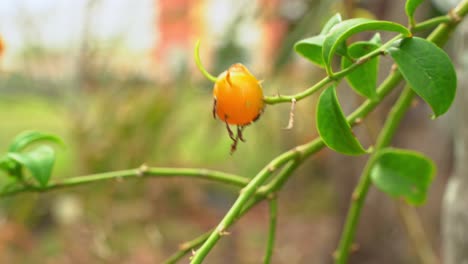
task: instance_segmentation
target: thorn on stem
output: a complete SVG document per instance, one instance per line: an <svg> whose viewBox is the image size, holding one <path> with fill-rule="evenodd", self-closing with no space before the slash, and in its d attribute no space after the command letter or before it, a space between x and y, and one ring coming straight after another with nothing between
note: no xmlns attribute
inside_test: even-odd
<svg viewBox="0 0 468 264"><path fill-rule="evenodd" d="M355 120L355 124L361 124L363 120L361 119L363 118L358 118Z"/></svg>
<svg viewBox="0 0 468 264"><path fill-rule="evenodd" d="M396 64L392 64L391 68L391 72L394 72L398 70L398 66Z"/></svg>
<svg viewBox="0 0 468 264"><path fill-rule="evenodd" d="M191 250L191 255L189 259L192 260L193 258L196 254L196 250L194 249Z"/></svg>
<svg viewBox="0 0 468 264"><path fill-rule="evenodd" d="M221 236L225 236L230 235L230 232L222 230L223 231L219 231L218 234Z"/></svg>
<svg viewBox="0 0 468 264"><path fill-rule="evenodd" d="M355 201L359 199L359 194L357 192L353 192L352 196L352 200Z"/></svg>
<svg viewBox="0 0 468 264"><path fill-rule="evenodd" d="M295 107L297 100L294 98L292 98L291 102L291 106L289 115L289 119L288 124L286 128L283 129L288 130L289 130L293 128L294 124L294 115Z"/></svg>

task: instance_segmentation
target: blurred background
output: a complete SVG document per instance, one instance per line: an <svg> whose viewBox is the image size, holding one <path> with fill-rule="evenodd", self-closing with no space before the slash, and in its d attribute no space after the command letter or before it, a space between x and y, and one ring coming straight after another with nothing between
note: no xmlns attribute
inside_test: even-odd
<svg viewBox="0 0 468 264"><path fill-rule="evenodd" d="M246 143L241 143L234 155L229 155L230 141L223 123L212 119L212 84L204 78L195 67L192 54L195 41L201 39L201 56L204 64L215 76L237 61L245 64L263 83L265 95L292 94L309 87L325 75L323 71L294 54L292 47L296 41L317 34L326 20L338 11L346 18L363 17L392 20L406 25L403 0L325 1L321 0L54 0L0 0L0 33L5 44L0 60L0 147L6 152L9 143L18 132L32 129L56 134L64 138L67 148L58 150L58 161L54 169L54 179L136 167L145 164L152 166L205 167L252 177L270 160L286 150L315 138L315 95L297 103L294 129L285 130L289 114L289 104L268 106L260 120L245 130ZM177 250L179 244L195 237L217 224L237 196L237 189L203 181L187 179L148 179L105 182L42 194L24 194L0 200L0 263L160 263ZM339 237L352 190L362 169L365 158L347 157L328 150L323 150L303 164L281 191L277 241L273 263L330 263ZM394 142L396 146L417 149L435 160L439 170L427 204L417 209L434 251L440 256L440 213L441 197L452 167L452 123L449 115L434 121L429 120L430 110L423 102L415 101ZM358 245L350 263L417 263L413 245L409 242L395 202L373 188L368 198L356 240ZM206 263L261 263L267 235L268 208L262 203L239 221L231 231L231 235L221 240L209 256ZM372 144L396 95L392 95L354 131L366 146ZM338 96L347 114L364 100L341 82ZM440 3L425 1L417 13L418 21L445 12ZM381 79L388 73L392 62L387 58L382 58ZM361 34L356 39L370 38L371 34Z"/></svg>

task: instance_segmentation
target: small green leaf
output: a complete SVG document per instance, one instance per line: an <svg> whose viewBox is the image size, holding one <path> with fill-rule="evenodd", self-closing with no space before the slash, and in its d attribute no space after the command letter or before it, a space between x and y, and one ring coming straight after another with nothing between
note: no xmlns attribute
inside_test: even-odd
<svg viewBox="0 0 468 264"><path fill-rule="evenodd" d="M450 107L455 97L457 82L456 72L450 58L444 51L434 44L422 38L414 37L404 39L394 44L388 51L398 66L400 71L413 90L427 102L431 107L434 113L434 117L444 114Z"/></svg>
<svg viewBox="0 0 468 264"><path fill-rule="evenodd" d="M371 99L376 99L377 95L376 90L378 70L379 61L379 57L377 56L364 63L361 67L357 68L346 76L346 79L350 85L355 91L361 95ZM351 58L356 59L361 57L370 52L379 48L379 46L371 42L357 42L350 45L348 49L348 53ZM352 65L353 61L346 57L342 57L342 70Z"/></svg>
<svg viewBox="0 0 468 264"><path fill-rule="evenodd" d="M51 134L39 132L37 131L24 131L16 136L13 141L10 145L9 150L9 152L18 152L24 149L28 146L34 143L36 143L40 141L48 141L56 143L63 146L64 144L62 140L57 136Z"/></svg>
<svg viewBox="0 0 468 264"><path fill-rule="evenodd" d="M337 99L336 90L335 86L332 86L323 91L319 99L317 106L317 129L325 144L330 148L341 153L351 155L356 155L365 154L366 152L354 135L349 124L348 124Z"/></svg>
<svg viewBox="0 0 468 264"><path fill-rule="evenodd" d="M382 44L382 42L380 33L376 33L369 41L371 43L376 44L374 45L381 46Z"/></svg>
<svg viewBox="0 0 468 264"><path fill-rule="evenodd" d="M395 198L404 197L407 202L414 205L421 205L426 199L428 189L433 179L435 170L435 166L432 161L418 152L403 150L389 148L380 151L377 155L375 160L372 166L370 175L373 182L380 190Z"/></svg>
<svg viewBox="0 0 468 264"><path fill-rule="evenodd" d="M342 18L340 13L337 13L329 19L325 24L320 33L320 35L325 35L331 31L332 27L341 22L342 22Z"/></svg>
<svg viewBox="0 0 468 264"><path fill-rule="evenodd" d="M53 148L46 145L42 145L25 153L12 152L8 153L8 157L27 168L31 173L34 179L38 182L41 187L45 187L50 179L53 167L55 160L55 152Z"/></svg>
<svg viewBox="0 0 468 264"><path fill-rule="evenodd" d="M301 40L296 43L294 47L296 53L316 64L319 66L323 67L322 52L322 47L325 36L332 28L334 26L342 21L341 14L337 13L327 21L319 35L314 36L306 39Z"/></svg>
<svg viewBox="0 0 468 264"><path fill-rule="evenodd" d="M298 54L316 64L319 66L323 67L324 65L322 57L322 47L325 36L323 35L317 35L297 42L294 47L294 49Z"/></svg>
<svg viewBox="0 0 468 264"><path fill-rule="evenodd" d="M414 13L416 9L424 0L407 0L405 5L405 9L406 15L407 15L411 25L413 25L415 24L414 17Z"/></svg>
<svg viewBox="0 0 468 264"><path fill-rule="evenodd" d="M323 41L322 54L323 62L329 75L333 75L331 65L331 63L333 56L337 50L344 42L347 38L353 35L364 31L377 30L389 31L401 33L405 36L410 36L411 32L405 27L399 24L387 21L381 21L369 19L361 18L356 18L347 20L346 20L334 26L330 32L326 36L325 40Z"/></svg>

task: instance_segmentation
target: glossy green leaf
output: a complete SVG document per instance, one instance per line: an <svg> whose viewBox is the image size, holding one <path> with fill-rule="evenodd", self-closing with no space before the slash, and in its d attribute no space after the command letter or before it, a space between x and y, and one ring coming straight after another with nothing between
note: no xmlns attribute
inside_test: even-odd
<svg viewBox="0 0 468 264"><path fill-rule="evenodd" d="M380 190L395 198L402 197L409 203L415 205L421 205L426 199L428 189L434 177L435 167L432 161L421 154L413 151L394 149L389 148L383 150L378 153L372 166L370 175L373 182Z"/></svg>
<svg viewBox="0 0 468 264"><path fill-rule="evenodd" d="M363 18L357 18L353 19L346 20L334 26L331 31L327 34L325 39L323 43L322 52L323 63L325 64L328 74L332 76L331 62L334 55L337 50L344 42L347 38L355 34L366 31L377 30L397 32L402 34L405 36L410 36L411 32L405 27L399 24L388 21L381 21Z"/></svg>
<svg viewBox="0 0 468 264"><path fill-rule="evenodd" d="M406 14L408 17L411 24L414 24L414 15L416 8L425 0L407 0L405 6L405 10Z"/></svg>
<svg viewBox="0 0 468 264"><path fill-rule="evenodd" d="M23 153L13 152L8 153L8 157L25 167L29 170L33 178L38 182L41 187L47 186L47 184L51 176L52 171L55 160L55 152L53 148L46 145L42 145L38 147L29 151Z"/></svg>
<svg viewBox="0 0 468 264"><path fill-rule="evenodd" d="M339 104L336 93L336 87L332 86L323 91L319 98L316 114L317 114L316 120L317 122L316 126L320 136L328 147L338 152L349 155L358 155L366 153L366 152L354 135Z"/></svg>
<svg viewBox="0 0 468 264"><path fill-rule="evenodd" d="M18 152L35 143L42 141L47 141L51 142L56 143L63 146L64 145L63 141L59 137L52 134L44 133L36 131L24 131L16 136L10 145L9 150L9 152Z"/></svg>
<svg viewBox="0 0 468 264"><path fill-rule="evenodd" d="M427 102L431 107L434 113L434 117L444 114L450 107L455 97L457 82L456 73L451 60L445 52L434 44L422 38L414 37L404 39L394 44L388 51L398 66L400 71L413 90Z"/></svg>
<svg viewBox="0 0 468 264"><path fill-rule="evenodd" d="M322 51L322 47L325 36L334 26L342 21L341 14L337 13L327 21L319 35L318 35L305 39L299 41L295 44L294 49L298 54L316 64L323 67Z"/></svg>
<svg viewBox="0 0 468 264"><path fill-rule="evenodd" d="M377 84L378 67L379 63L379 58L378 56L371 59L360 66L346 76L346 79L350 85L355 91L361 95L374 100L377 96L376 88ZM378 49L380 45L377 45L371 42L357 42L350 45L348 49L348 53L351 58L356 59L361 57L374 50ZM342 57L342 70L352 65L353 61L346 57Z"/></svg>

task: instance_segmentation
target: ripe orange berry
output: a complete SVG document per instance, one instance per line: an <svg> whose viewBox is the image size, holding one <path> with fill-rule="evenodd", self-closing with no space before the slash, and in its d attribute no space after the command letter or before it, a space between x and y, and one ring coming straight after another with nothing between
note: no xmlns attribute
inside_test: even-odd
<svg viewBox="0 0 468 264"><path fill-rule="evenodd" d="M238 63L233 65L226 71L219 75L215 83L213 93L214 98L213 113L214 117L218 116L222 120L226 123L227 129L231 138L234 142L231 148L232 153L236 148L238 139L244 141L242 134L243 127L252 123L259 118L264 109L263 94L260 83L248 70L244 65ZM233 125L237 125L237 134L235 137L228 124Z"/></svg>
<svg viewBox="0 0 468 264"><path fill-rule="evenodd" d="M233 125L244 126L249 124L256 120L259 117L263 110L264 106L262 89L259 82L248 70L244 65L239 63L233 65L226 71L219 75L214 86L213 94L215 102L214 111L221 120Z"/></svg>

